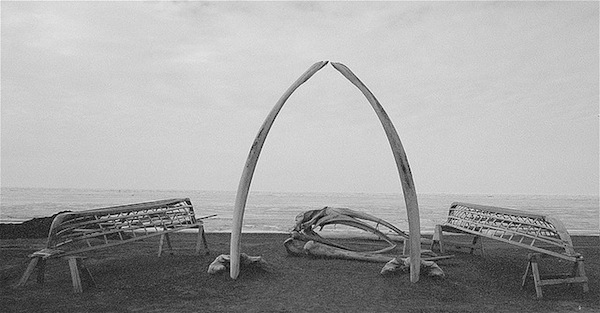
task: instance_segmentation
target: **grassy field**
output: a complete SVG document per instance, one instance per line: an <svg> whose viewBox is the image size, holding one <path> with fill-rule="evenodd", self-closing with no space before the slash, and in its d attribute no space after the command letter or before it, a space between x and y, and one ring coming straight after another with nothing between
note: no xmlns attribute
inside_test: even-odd
<svg viewBox="0 0 600 313"><path fill-rule="evenodd" d="M228 273L212 275L207 274L208 265L220 254L229 254L229 234L207 233L211 255L195 255L193 250L195 235L179 232L171 237L176 250L174 255L156 256L158 239L134 243L89 253L86 263L97 283L97 287L88 289L82 294L73 294L67 262L61 259L48 262L45 286L38 285L33 277L24 289L12 288L24 271L28 261L27 255L43 247L45 239L18 239L2 240L0 247L0 311L5 312L600 312L600 239L596 236L573 237L576 250L584 256L590 291L583 295L581 285L561 285L544 287L544 299L538 300L531 282L521 291L520 284L526 265L528 251L489 240L484 241L486 248L485 255L452 252L456 257L437 262L447 275L442 279L423 277L417 284L410 283L408 275L400 272L386 277L378 274L384 264L342 260L288 256L282 244L288 236L284 234L243 234L243 252L264 257L271 265L269 270L245 269L237 280L230 280ZM570 265L551 257L541 263L543 273L570 270Z"/></svg>

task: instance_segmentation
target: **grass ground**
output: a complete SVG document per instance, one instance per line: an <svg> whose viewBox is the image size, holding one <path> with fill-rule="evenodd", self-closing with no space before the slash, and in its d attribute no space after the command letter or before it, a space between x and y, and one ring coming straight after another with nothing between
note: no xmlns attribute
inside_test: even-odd
<svg viewBox="0 0 600 313"><path fill-rule="evenodd" d="M288 236L284 234L243 234L243 252L251 255L261 255L271 264L271 270L244 270L237 280L230 280L228 273L210 275L206 272L209 264L220 254L229 254L229 234L208 233L207 237L211 251L210 255L195 255L193 250L195 234L178 233L171 236L176 250L174 255L156 256L158 239L138 242L89 253L86 262L97 283L97 287L88 289L82 294L73 294L67 262L59 259L48 262L45 286L38 285L33 277L24 289L12 288L24 271L28 261L27 255L43 247L44 239L13 239L0 241L0 311L5 312L600 312L600 239L596 236L573 237L576 250L584 256L590 291L584 295L580 286L561 285L544 287L544 298L538 301L531 282L522 291L520 285L527 261L528 251L489 240L483 241L486 247L485 256L454 252L454 258L437 262L447 275L442 279L423 278L417 283L410 283L408 274L379 275L383 264L331 259L318 259L288 256L282 244ZM554 258L543 260L541 272L570 271L570 265Z"/></svg>

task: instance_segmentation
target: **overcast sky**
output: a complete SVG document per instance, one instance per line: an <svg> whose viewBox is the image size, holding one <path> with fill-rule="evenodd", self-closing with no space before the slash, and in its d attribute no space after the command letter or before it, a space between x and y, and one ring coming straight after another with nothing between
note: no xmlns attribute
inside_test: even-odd
<svg viewBox="0 0 600 313"><path fill-rule="evenodd" d="M370 88L392 119L405 147L418 193L599 194L599 2L308 2L2 2L1 11L1 187L52 187L235 190L253 140L264 119L284 91L314 62L326 60L344 63ZM329 64L295 92L285 105L269 134L255 173L252 191L399 192L401 188L390 147L377 117L362 94Z"/></svg>

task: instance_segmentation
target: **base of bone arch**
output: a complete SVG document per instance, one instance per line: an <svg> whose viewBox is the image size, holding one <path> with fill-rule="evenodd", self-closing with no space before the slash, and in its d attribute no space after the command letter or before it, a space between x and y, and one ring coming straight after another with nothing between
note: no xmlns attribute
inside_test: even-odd
<svg viewBox="0 0 600 313"><path fill-rule="evenodd" d="M241 253L240 258L240 264L242 268L252 267L261 269L266 270L270 270L270 265L260 256L248 256L247 254ZM217 274L217 273L229 270L230 262L230 255L221 254L209 265L207 273L212 274Z"/></svg>
<svg viewBox="0 0 600 313"><path fill-rule="evenodd" d="M395 258L385 264L385 265L380 272L381 275L385 275L390 274L396 272L404 272L408 273L410 269L410 257L406 258ZM421 269L420 274L425 276L441 278L445 276L444 272L442 270L435 262L431 261L421 260Z"/></svg>

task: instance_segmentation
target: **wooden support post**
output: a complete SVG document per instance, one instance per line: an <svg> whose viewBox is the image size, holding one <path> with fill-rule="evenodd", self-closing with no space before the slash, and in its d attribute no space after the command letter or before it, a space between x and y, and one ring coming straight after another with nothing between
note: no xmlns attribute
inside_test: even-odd
<svg viewBox="0 0 600 313"><path fill-rule="evenodd" d="M169 233L163 233L162 235L161 233L159 244L158 257L160 257L162 255L164 243L166 238L167 245L170 251L170 254L173 255L173 250L169 235Z"/></svg>
<svg viewBox="0 0 600 313"><path fill-rule="evenodd" d="M443 236L442 225L437 224L439 225L435 225L435 227L431 245L429 250L433 250L435 245L438 244L440 253L444 253Z"/></svg>
<svg viewBox="0 0 600 313"><path fill-rule="evenodd" d="M471 242L471 243L458 242L450 241L444 241L443 228L445 227L442 225L435 225L434 232L430 248L432 251L438 244L440 253L445 253L448 246L452 246L455 249L459 249L464 248L469 249L469 254L474 254L475 250L480 249L482 257L484 254L483 237L475 234Z"/></svg>
<svg viewBox="0 0 600 313"><path fill-rule="evenodd" d="M483 241L481 236L476 236L478 235L474 236L472 241L472 245L470 249L470 254L474 254L475 249L480 249L482 257L484 254Z"/></svg>
<svg viewBox="0 0 600 313"><path fill-rule="evenodd" d="M78 257L74 256L73 256L65 258L68 260L74 291L76 293L82 293L83 291L80 274L77 262Z"/></svg>
<svg viewBox="0 0 600 313"><path fill-rule="evenodd" d="M578 271L577 275L573 276L580 277L585 280L582 282L583 292L585 293L589 292L589 287L586 274L585 273L583 256L579 256L577 259L577 263L576 261Z"/></svg>
<svg viewBox="0 0 600 313"><path fill-rule="evenodd" d="M201 242L203 238L203 231L202 226L198 226L198 231L196 241L196 245L195 250L196 254L199 254L200 250Z"/></svg>
<svg viewBox="0 0 600 313"><path fill-rule="evenodd" d="M527 282L527 280L531 266L531 262L528 261L524 275L522 277L521 289L523 290Z"/></svg>
<svg viewBox="0 0 600 313"><path fill-rule="evenodd" d="M164 241L164 234L161 234L159 241L158 257L160 257L162 254L163 247Z"/></svg>
<svg viewBox="0 0 600 313"><path fill-rule="evenodd" d="M544 255L537 253L532 253L528 255L529 261L524 275L522 279L522 288L525 286L528 278L530 268L533 277L537 298L543 298L542 286L561 284L582 284L583 292L585 293L589 292L588 278L586 276L584 268L583 257L579 255L576 259L570 277L562 278L557 278L549 277L545 278L540 275L538 263Z"/></svg>
<svg viewBox="0 0 600 313"><path fill-rule="evenodd" d="M205 254L208 255L209 255L210 252L208 246L203 225L199 225L198 228L198 232L196 244L196 253L199 254L201 245L201 240L203 244L205 249Z"/></svg>
<svg viewBox="0 0 600 313"><path fill-rule="evenodd" d="M539 272L538 261L539 255L537 254L530 254L530 258L529 263L531 263L531 266L534 282L537 298L542 298L543 294L541 286L541 278Z"/></svg>
<svg viewBox="0 0 600 313"><path fill-rule="evenodd" d="M27 267L26 270L20 280L17 284L16 287L24 287L27 282L29 278L37 266L38 263L41 258L42 257L36 257L32 258Z"/></svg>
<svg viewBox="0 0 600 313"><path fill-rule="evenodd" d="M84 261L85 257L77 256L69 256L64 258L68 261L73 285L74 293L83 293L82 277L84 282L87 287L95 287L96 283L90 271L85 265Z"/></svg>

